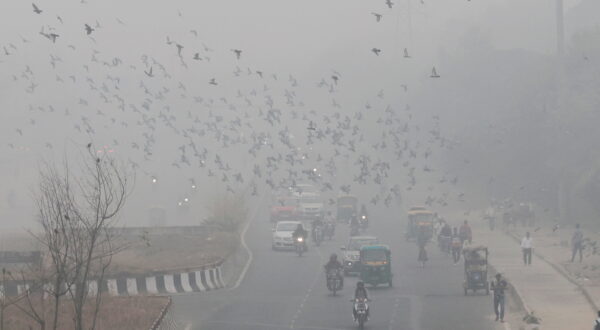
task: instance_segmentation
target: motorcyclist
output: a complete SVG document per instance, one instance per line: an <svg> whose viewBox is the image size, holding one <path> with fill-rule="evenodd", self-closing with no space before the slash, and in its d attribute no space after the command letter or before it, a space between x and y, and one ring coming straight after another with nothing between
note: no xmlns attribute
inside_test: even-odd
<svg viewBox="0 0 600 330"><path fill-rule="evenodd" d="M314 219L311 225L311 233L313 241L316 241L316 230L319 226L322 230L323 228L323 222L321 218L320 217L315 219Z"/></svg>
<svg viewBox="0 0 600 330"><path fill-rule="evenodd" d="M306 242L307 232L303 227L302 224L298 224L297 228L296 228L292 234L293 239L295 242L297 238L300 237L302 237Z"/></svg>
<svg viewBox="0 0 600 330"><path fill-rule="evenodd" d="M465 220L463 224L460 228L459 231L459 235L463 244L466 240L470 245L472 242L472 231L470 226L469 225L467 220Z"/></svg>
<svg viewBox="0 0 600 330"><path fill-rule="evenodd" d="M361 207L360 214L363 215L368 216L368 214L365 204L362 204Z"/></svg>
<svg viewBox="0 0 600 330"><path fill-rule="evenodd" d="M363 281L358 281L356 287L354 296L354 300L360 299L369 300L369 295ZM353 307L353 313L355 322L357 318L356 303ZM367 304L367 311L366 309L367 317L368 318L369 316L369 308Z"/></svg>
<svg viewBox="0 0 600 330"><path fill-rule="evenodd" d="M450 252L450 245L452 234L452 229L448 223L444 222L443 226L441 227L440 232L438 238L441 249L445 252Z"/></svg>
<svg viewBox="0 0 600 330"><path fill-rule="evenodd" d="M450 225L449 225L446 221L440 231L440 234L441 236L450 237L452 236L452 229Z"/></svg>
<svg viewBox="0 0 600 330"><path fill-rule="evenodd" d="M327 236L331 237L330 238L334 236L335 232L335 222L332 214L329 210L325 218L325 227Z"/></svg>
<svg viewBox="0 0 600 330"><path fill-rule="evenodd" d="M327 273L332 270L335 270L340 281L340 290L343 288L344 280L343 276L340 274L342 274L343 266L341 262L337 259L337 255L335 253L331 255L329 260L327 264L323 265Z"/></svg>

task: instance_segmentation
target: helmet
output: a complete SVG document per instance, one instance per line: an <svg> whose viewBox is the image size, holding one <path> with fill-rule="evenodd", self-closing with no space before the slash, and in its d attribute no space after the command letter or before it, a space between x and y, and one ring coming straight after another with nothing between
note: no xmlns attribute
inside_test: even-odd
<svg viewBox="0 0 600 330"><path fill-rule="evenodd" d="M334 252L332 255L331 253L330 260L331 261L337 261L337 256Z"/></svg>
<svg viewBox="0 0 600 330"><path fill-rule="evenodd" d="M362 281L358 281L357 283L357 287L360 288L364 288L364 282Z"/></svg>

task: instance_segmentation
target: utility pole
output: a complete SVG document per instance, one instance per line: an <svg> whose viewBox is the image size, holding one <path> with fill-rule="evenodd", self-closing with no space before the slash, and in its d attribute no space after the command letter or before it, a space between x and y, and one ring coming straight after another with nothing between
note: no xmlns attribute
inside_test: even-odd
<svg viewBox="0 0 600 330"><path fill-rule="evenodd" d="M557 18L556 16L557 32L557 55L559 60L562 60L564 53L564 11L563 0L557 0L556 7L556 12Z"/></svg>
<svg viewBox="0 0 600 330"><path fill-rule="evenodd" d="M563 0L556 0L556 55L556 71L557 69L556 91L557 91L555 116L556 120L560 121L563 115L565 107L564 96L564 78L565 74L564 69L564 11ZM563 162L561 170L558 179L558 189L557 193L559 218L562 223L565 223L570 220L570 194L571 190L567 178L569 174L568 168L569 166L568 162Z"/></svg>

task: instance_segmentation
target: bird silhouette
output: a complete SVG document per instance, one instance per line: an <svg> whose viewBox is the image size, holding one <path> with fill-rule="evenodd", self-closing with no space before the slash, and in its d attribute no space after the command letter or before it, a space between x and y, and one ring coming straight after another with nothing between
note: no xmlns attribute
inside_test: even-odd
<svg viewBox="0 0 600 330"><path fill-rule="evenodd" d="M376 48L372 48L371 50L375 55L379 56L380 52L381 54L381 49Z"/></svg>
<svg viewBox="0 0 600 330"><path fill-rule="evenodd" d="M39 14L41 14L43 11L40 9L38 7L35 3L32 3L32 5L34 13Z"/></svg>
<svg viewBox="0 0 600 330"><path fill-rule="evenodd" d="M372 15L374 15L376 19L376 22L380 22L382 17L382 14L376 13L377 12L372 12Z"/></svg>
<svg viewBox="0 0 600 330"><path fill-rule="evenodd" d="M152 68L151 66L149 71L144 71L145 74L149 77L154 77L153 72L153 66Z"/></svg>
<svg viewBox="0 0 600 330"><path fill-rule="evenodd" d="M242 50L237 49L233 49L230 51L234 52L234 55L235 53L237 59L239 60L241 56L242 52Z"/></svg>
<svg viewBox="0 0 600 330"><path fill-rule="evenodd" d="M440 76L437 72L435 67L435 65L432 69L430 77L433 78L440 78Z"/></svg>
<svg viewBox="0 0 600 330"><path fill-rule="evenodd" d="M84 27L87 35L91 35L92 32L96 30L89 25L87 24L86 23Z"/></svg>

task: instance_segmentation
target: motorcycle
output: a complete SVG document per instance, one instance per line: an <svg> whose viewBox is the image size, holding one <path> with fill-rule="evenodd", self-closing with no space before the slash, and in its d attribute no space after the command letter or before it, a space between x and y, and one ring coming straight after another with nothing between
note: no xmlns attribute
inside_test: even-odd
<svg viewBox="0 0 600 330"><path fill-rule="evenodd" d="M367 305L368 300L363 298L359 298L354 300L355 322L358 323L359 329L363 329L366 322L369 318L369 308L368 303Z"/></svg>
<svg viewBox="0 0 600 330"><path fill-rule="evenodd" d="M322 226L316 226L314 230L314 239L316 246L320 246L320 245L323 240L323 230Z"/></svg>
<svg viewBox="0 0 600 330"><path fill-rule="evenodd" d="M295 250L300 258L305 250L305 246L304 237L300 236L296 238L295 245Z"/></svg>
<svg viewBox="0 0 600 330"><path fill-rule="evenodd" d="M340 273L338 269L331 269L327 271L327 288L332 292L333 296L335 296L337 292L337 291L341 289L341 277Z"/></svg>
<svg viewBox="0 0 600 330"><path fill-rule="evenodd" d="M366 214L362 214L359 219L361 229L366 230L369 224L369 220Z"/></svg>

